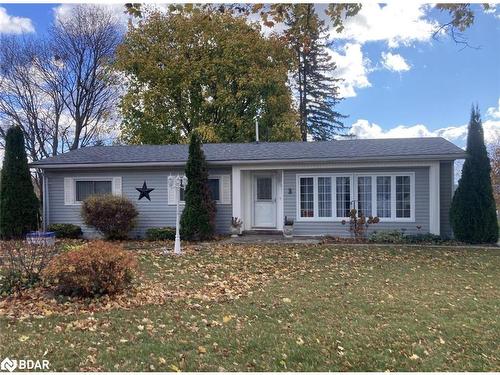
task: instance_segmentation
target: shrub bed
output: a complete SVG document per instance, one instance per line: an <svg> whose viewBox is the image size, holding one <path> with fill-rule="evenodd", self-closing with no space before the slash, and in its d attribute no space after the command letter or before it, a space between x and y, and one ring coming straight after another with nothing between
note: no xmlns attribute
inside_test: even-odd
<svg viewBox="0 0 500 375"><path fill-rule="evenodd" d="M401 232L397 230L392 230L390 231L378 231L371 233L369 237L368 238L369 242L380 243L405 243L405 235Z"/></svg>
<svg viewBox="0 0 500 375"><path fill-rule="evenodd" d="M81 227L77 225L71 224L57 223L59 224L53 224L48 226L48 231L55 232L56 238L77 239L81 237L83 233Z"/></svg>
<svg viewBox="0 0 500 375"><path fill-rule="evenodd" d="M461 242L452 239L437 235L429 233L409 234L407 235L397 230L390 231L384 231L376 232L372 233L369 237L369 242L378 243L412 244L430 244L434 245L445 244L452 245L461 244Z"/></svg>
<svg viewBox="0 0 500 375"><path fill-rule="evenodd" d="M94 241L86 244L74 250L56 256L49 264L43 272L44 280L60 294L72 296L90 297L107 294L113 294L124 290L131 282L138 264L133 255L123 250L121 246L102 241Z"/></svg>
<svg viewBox="0 0 500 375"><path fill-rule="evenodd" d="M175 228L171 227L163 227L161 228L150 228L146 230L146 239L151 241L166 240L175 240L175 232L176 232Z"/></svg>
<svg viewBox="0 0 500 375"><path fill-rule="evenodd" d="M95 195L89 197L82 203L81 214L85 224L95 228L100 232L108 239L126 239L129 232L136 226L136 219L138 212L134 204L128 199L124 197L109 195Z"/></svg>

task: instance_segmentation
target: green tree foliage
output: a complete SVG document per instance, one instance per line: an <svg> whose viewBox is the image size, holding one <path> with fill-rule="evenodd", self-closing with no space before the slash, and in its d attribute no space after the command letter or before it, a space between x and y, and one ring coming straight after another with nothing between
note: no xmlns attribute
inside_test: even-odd
<svg viewBox="0 0 500 375"><path fill-rule="evenodd" d="M484 141L484 135L478 107L472 109L471 118L469 123L467 143L467 157L463 166L461 178L453 198L450 214L451 222L456 239L470 243L493 243L498 241L498 225L490 173L491 167Z"/></svg>
<svg viewBox="0 0 500 375"><path fill-rule="evenodd" d="M290 61L290 51L282 40L276 37L262 37L258 24L248 24L244 17L238 17L231 14L197 8L165 14L154 12L142 17L137 27L130 29L117 54L116 67L129 78L128 90L121 102L123 121L122 133L125 141L136 144L154 144L186 142L195 128L206 142L223 142L254 141L255 117L259 115L260 134L262 140L293 140L299 138L296 113L293 109L291 92L287 84L287 77Z"/></svg>
<svg viewBox="0 0 500 375"><path fill-rule="evenodd" d="M216 207L209 190L207 165L199 136L193 131L190 141L188 161L186 167L185 174L188 180L187 186L185 192L185 204L180 223L181 235L183 239L190 240L206 240L212 238L215 230L215 223Z"/></svg>
<svg viewBox="0 0 500 375"><path fill-rule="evenodd" d="M3 239L10 239L21 238L29 231L34 230L38 227L39 202L35 194L30 173L25 149L23 132L18 126L10 127L7 132L5 140L5 153L0 184L0 234Z"/></svg>

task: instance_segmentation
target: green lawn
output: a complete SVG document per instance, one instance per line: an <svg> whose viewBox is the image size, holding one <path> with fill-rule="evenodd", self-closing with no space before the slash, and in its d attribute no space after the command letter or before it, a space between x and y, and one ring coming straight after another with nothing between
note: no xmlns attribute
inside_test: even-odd
<svg viewBox="0 0 500 375"><path fill-rule="evenodd" d="M429 371L500 371L500 250L424 248L397 246L392 247L327 245L319 246L243 246L217 245L190 250L180 257L163 257L157 249L136 249L139 244L131 243L129 247L138 254L142 271L136 285L142 297L130 297L130 306L124 310L124 297L114 306L114 299L86 306L82 314L69 307L52 311L42 304L35 316L28 317L21 309L4 307L0 319L0 358L50 359L51 370L166 371L362 371L370 370ZM33 300L31 307L35 312L38 304Z"/></svg>

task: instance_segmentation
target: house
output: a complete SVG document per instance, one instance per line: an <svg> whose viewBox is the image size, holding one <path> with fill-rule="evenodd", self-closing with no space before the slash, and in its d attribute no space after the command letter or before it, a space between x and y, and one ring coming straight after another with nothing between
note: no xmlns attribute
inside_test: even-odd
<svg viewBox="0 0 500 375"><path fill-rule="evenodd" d="M443 138L415 138L411 139L383 139L300 142L209 144L203 146L209 168L209 183L217 207L216 228L219 233L228 233L232 216L243 220L243 230L282 230L285 217L294 219L294 234L349 236L348 228L341 222L348 217L349 208L354 207L368 215L375 215L381 218L376 230L403 230L407 233L430 233L446 236L451 236L449 215L454 179L454 161L465 157L464 151ZM175 226L176 193L168 187L168 176L182 175L188 156L188 145L139 145L135 146L101 146L82 148L30 164L42 170L44 191L43 220L46 225L54 223L73 223L81 226L88 237L96 233L83 225L80 215L80 204L87 196L97 193L109 193L126 196L135 203L139 212L138 225L131 237L142 237L148 227ZM144 185L153 190L149 194L150 199L138 199L140 194L136 189Z"/></svg>

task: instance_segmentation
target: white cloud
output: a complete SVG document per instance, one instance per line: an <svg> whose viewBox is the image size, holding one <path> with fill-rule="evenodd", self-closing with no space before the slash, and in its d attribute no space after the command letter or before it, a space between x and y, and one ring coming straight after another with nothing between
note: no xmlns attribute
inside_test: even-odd
<svg viewBox="0 0 500 375"><path fill-rule="evenodd" d="M53 8L54 20L62 20L71 16L72 9L77 6L83 6L87 5L92 6L98 6L108 10L116 17L119 23L125 28L127 27L129 19L131 19L131 16L125 12L126 8L123 4L111 4L113 3L105 4L77 4L65 3Z"/></svg>
<svg viewBox="0 0 500 375"><path fill-rule="evenodd" d="M340 52L329 49L328 50L333 60L336 64L337 68L333 73L334 77L343 79L344 80L338 83L340 88L339 93L342 97L353 97L357 95L355 89L370 87L371 85L367 76L370 71L370 60L363 56L360 44L347 43L342 47Z"/></svg>
<svg viewBox="0 0 500 375"><path fill-rule="evenodd" d="M6 9L0 6L0 34L18 34L34 32L35 31L34 27L30 18L26 18L22 17L12 16L8 14Z"/></svg>
<svg viewBox="0 0 500 375"><path fill-rule="evenodd" d="M402 56L398 54L393 54L390 52L382 52L382 65L387 69L391 71L397 72L401 72L410 70L410 66Z"/></svg>
<svg viewBox="0 0 500 375"><path fill-rule="evenodd" d="M491 107L487 109L486 115L491 118L494 119L500 119L500 97L498 100L498 107Z"/></svg>
<svg viewBox="0 0 500 375"><path fill-rule="evenodd" d="M425 5L416 3L402 2L391 2L385 5L365 1L359 13L355 16L348 18L344 24L345 28L339 35L333 29L330 35L332 39L344 39L354 41L362 44L372 41L385 41L392 48L402 45L409 45L415 42L425 42L431 39L437 23L426 18L430 5Z"/></svg>
<svg viewBox="0 0 500 375"><path fill-rule="evenodd" d="M364 119L359 119L351 126L351 133L358 138L404 138L427 137L442 137L453 142L463 143L466 139L468 125L451 126L434 130L429 130L424 124L418 124L409 126L403 125L399 125L391 129L385 130L379 125ZM491 120L483 121L484 137L486 143L490 143L497 139L500 139L500 121Z"/></svg>

